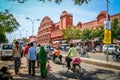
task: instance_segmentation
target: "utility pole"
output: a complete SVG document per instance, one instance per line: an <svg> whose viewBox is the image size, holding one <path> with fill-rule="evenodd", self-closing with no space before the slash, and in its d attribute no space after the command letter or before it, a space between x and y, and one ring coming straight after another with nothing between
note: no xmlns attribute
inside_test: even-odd
<svg viewBox="0 0 120 80"><path fill-rule="evenodd" d="M34 23L35 21L39 21L41 19L37 19L33 20L31 18L27 17L26 18L26 19L30 20L32 24L32 40L33 42L34 34Z"/></svg>
<svg viewBox="0 0 120 80"><path fill-rule="evenodd" d="M106 54L106 61L109 62L109 47L111 43L111 22L109 20L108 7L108 2L110 1L106 0L106 20L104 24L105 24L104 29L104 43L105 43L107 47Z"/></svg>

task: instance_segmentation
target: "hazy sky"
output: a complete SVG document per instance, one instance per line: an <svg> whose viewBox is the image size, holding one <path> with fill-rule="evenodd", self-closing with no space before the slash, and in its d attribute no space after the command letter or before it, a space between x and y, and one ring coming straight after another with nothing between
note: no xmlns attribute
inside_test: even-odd
<svg viewBox="0 0 120 80"><path fill-rule="evenodd" d="M32 25L31 21L27 20L26 21L26 17L28 17L32 19L32 20L39 19L41 20L39 21L34 22L34 35L36 35L38 30L39 25L41 21L45 16L49 16L53 21L55 23L59 21L60 20L60 16L63 10L67 11L69 13L73 14L73 24L76 25L77 23L77 22L81 21L82 23L87 22L93 20L95 20L97 16L101 11L106 10L106 0L92 0L88 3L90 4L84 4L80 6L76 5L71 1L73 0L63 0L63 1L60 5L56 4L55 4L54 0L51 0L54 2L51 2L51 3L46 0L46 2L45 3L41 2L38 1L40 0L27 0L25 3L21 4L16 1L12 2L11 0L0 0L0 11L5 11L3 10L8 9L14 16L20 24L21 26L18 30L13 33L18 35L16 37L16 38L20 38L20 35L19 29L22 32L22 37L26 37L26 30L28 30L27 35L27 37L31 35L32 35ZM109 0L109 14L111 15L115 14L120 13L120 0ZM12 34L8 35L11 36L15 36ZM23 29L25 30L22 30Z"/></svg>

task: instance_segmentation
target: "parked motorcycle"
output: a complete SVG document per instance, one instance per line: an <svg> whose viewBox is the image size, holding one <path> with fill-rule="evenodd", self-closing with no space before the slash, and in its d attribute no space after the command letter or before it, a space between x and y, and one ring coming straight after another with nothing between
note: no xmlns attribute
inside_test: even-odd
<svg viewBox="0 0 120 80"><path fill-rule="evenodd" d="M114 53L112 58L113 58L114 61L116 61L120 62L120 53Z"/></svg>

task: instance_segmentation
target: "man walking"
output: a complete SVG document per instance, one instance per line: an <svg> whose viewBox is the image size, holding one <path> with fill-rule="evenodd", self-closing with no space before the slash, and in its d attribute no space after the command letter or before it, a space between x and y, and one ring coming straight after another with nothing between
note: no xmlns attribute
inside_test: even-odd
<svg viewBox="0 0 120 80"><path fill-rule="evenodd" d="M30 48L30 44L28 43L25 47L24 52L24 56L26 57L27 63L27 67L28 65L28 49Z"/></svg>
<svg viewBox="0 0 120 80"><path fill-rule="evenodd" d="M32 42L30 45L31 46L28 51L28 55L29 65L28 69L29 71L28 70L29 74L32 74L32 76L35 76L35 63L37 55L36 53L36 49L33 44Z"/></svg>
<svg viewBox="0 0 120 80"><path fill-rule="evenodd" d="M15 45L12 51L13 54L12 55L14 59L15 72L15 74L18 74L20 65L21 63L20 56L21 58L21 52L20 54L21 50L21 46L20 48L19 43L17 40L15 43Z"/></svg>

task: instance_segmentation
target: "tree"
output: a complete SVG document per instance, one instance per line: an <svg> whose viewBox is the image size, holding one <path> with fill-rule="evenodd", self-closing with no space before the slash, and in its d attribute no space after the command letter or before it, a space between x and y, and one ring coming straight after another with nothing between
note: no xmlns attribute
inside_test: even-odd
<svg viewBox="0 0 120 80"><path fill-rule="evenodd" d="M72 39L80 39L81 33L81 32L76 26L72 26L70 27L69 27L65 29L62 30L63 35L62 33L62 35L68 42Z"/></svg>
<svg viewBox="0 0 120 80"><path fill-rule="evenodd" d="M112 43L114 39L116 40L120 40L120 35L119 37L120 33L120 26L118 24L120 23L118 22L119 20L120 19L116 18L112 20L111 27L111 33ZM98 41L100 43L102 43L104 36L104 26L103 25L99 26L96 30L92 30L91 36L93 37L91 38L99 38Z"/></svg>
<svg viewBox="0 0 120 80"><path fill-rule="evenodd" d="M8 10L5 10L5 12L0 12L0 22L1 20L0 25L0 29L1 33L7 33L5 32L10 33L14 31L14 30L18 29L18 26L21 26L19 24L12 14L10 14Z"/></svg>
<svg viewBox="0 0 120 80"><path fill-rule="evenodd" d="M0 34L4 35L5 36L5 33L10 33L16 30L17 30L20 25L19 24L12 14L9 13L8 10L3 11L5 12L0 12ZM6 37L2 37L5 38L6 38Z"/></svg>
<svg viewBox="0 0 120 80"><path fill-rule="evenodd" d="M9 41L7 40L5 34L0 34L0 43L4 43Z"/></svg>
<svg viewBox="0 0 120 80"><path fill-rule="evenodd" d="M90 0L71 0L73 1L75 5L81 5L85 3L87 3L87 5L89 1L92 1ZM18 1L20 3L24 3L25 1L29 1L27 0L7 0L10 1ZM60 4L62 1L63 0L55 0L55 3ZM37 1L41 1L45 2L46 0L39 0ZM53 0L47 0L47 1L51 2Z"/></svg>
<svg viewBox="0 0 120 80"><path fill-rule="evenodd" d="M28 39L26 38L22 38L22 40L24 43L28 43Z"/></svg>
<svg viewBox="0 0 120 80"><path fill-rule="evenodd" d="M104 33L104 26L102 24L100 27L99 25L98 36L99 36L98 39L99 37L98 41L99 43L103 43Z"/></svg>
<svg viewBox="0 0 120 80"><path fill-rule="evenodd" d="M98 37L99 33L99 31L98 33L99 29L94 29L96 30L91 30L91 38L93 39Z"/></svg>
<svg viewBox="0 0 120 80"><path fill-rule="evenodd" d="M118 24L120 23L118 22L119 20L120 19L116 18L112 20L111 28L112 34L111 33L112 43L114 39L116 40L120 40L120 26Z"/></svg>
<svg viewBox="0 0 120 80"><path fill-rule="evenodd" d="M89 29L84 29L81 34L81 38L83 41L87 41L87 42L92 39L91 32L93 31Z"/></svg>
<svg viewBox="0 0 120 80"><path fill-rule="evenodd" d="M100 26L99 26L94 30L92 30L91 35L92 40L93 39L98 38L98 42L97 40L98 43L102 43L104 36L104 26L102 25Z"/></svg>

